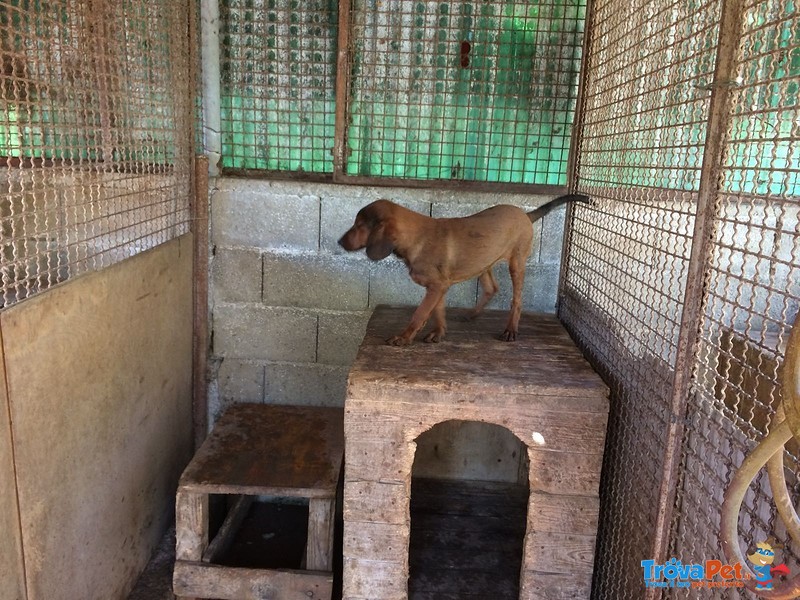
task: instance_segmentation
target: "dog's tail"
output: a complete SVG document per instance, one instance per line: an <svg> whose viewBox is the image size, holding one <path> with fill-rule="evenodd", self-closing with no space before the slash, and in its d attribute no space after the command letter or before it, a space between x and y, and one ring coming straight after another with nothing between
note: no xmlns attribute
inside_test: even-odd
<svg viewBox="0 0 800 600"><path fill-rule="evenodd" d="M556 198L529 212L527 214L532 223L542 218L554 209L566 203L576 201L576 202L591 203L590 197L582 194L567 194Z"/></svg>

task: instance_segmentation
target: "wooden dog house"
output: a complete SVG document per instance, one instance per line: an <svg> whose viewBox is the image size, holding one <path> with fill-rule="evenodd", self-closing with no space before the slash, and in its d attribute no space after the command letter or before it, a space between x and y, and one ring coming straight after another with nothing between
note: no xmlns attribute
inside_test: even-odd
<svg viewBox="0 0 800 600"><path fill-rule="evenodd" d="M523 315L519 339L514 345L496 340L507 314L493 311L473 322L458 322L459 311L451 311L447 341L440 344L417 344L402 348L384 345L384 339L404 326L412 309L380 307L374 313L349 378L345 412L344 561L344 599L377 598L384 600L405 600L407 596L411 477L417 437L438 423L456 418L502 425L524 442L528 452L530 493L520 581L520 597L530 598L551 588L570 591L570 597L589 598L598 514L598 492L608 409L608 389L584 359L555 317L544 315Z"/></svg>

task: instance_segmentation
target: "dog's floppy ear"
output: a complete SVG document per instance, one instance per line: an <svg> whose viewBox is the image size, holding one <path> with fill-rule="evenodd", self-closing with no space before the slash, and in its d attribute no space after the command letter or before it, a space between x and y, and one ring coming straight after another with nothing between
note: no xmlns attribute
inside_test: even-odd
<svg viewBox="0 0 800 600"><path fill-rule="evenodd" d="M369 235L366 246L366 253L369 258L374 261L379 261L389 256L394 250L394 244L388 234L386 224L382 222L375 225Z"/></svg>

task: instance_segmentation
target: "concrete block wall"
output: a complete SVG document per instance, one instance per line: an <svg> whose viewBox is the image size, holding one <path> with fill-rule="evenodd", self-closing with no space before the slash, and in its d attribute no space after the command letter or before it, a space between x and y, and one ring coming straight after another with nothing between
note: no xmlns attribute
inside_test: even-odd
<svg viewBox="0 0 800 600"><path fill-rule="evenodd" d="M432 217L464 216L503 202L533 209L551 198L518 194L476 193L221 178L212 182L211 205L212 270L211 277L213 375L209 409L211 421L229 404L244 401L282 404L342 406L347 375L373 308L379 304L418 304L424 291L410 280L405 265L394 257L373 264L363 253L346 253L335 243L352 223L359 209L377 198L388 198ZM534 249L527 268L524 299L525 310L553 312L555 307L565 212L562 207L535 225ZM473 306L479 293L476 280L453 286L448 295L449 306ZM511 295L510 279L504 264L494 268L501 290L490 306L506 309Z"/></svg>

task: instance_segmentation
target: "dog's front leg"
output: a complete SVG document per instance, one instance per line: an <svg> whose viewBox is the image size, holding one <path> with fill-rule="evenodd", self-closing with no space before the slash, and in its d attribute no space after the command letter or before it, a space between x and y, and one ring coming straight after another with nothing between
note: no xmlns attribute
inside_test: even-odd
<svg viewBox="0 0 800 600"><path fill-rule="evenodd" d="M431 331L425 336L424 341L430 343L437 343L443 340L446 332L445 303L445 295L443 294L433 310L434 325Z"/></svg>
<svg viewBox="0 0 800 600"><path fill-rule="evenodd" d="M406 328L399 335L393 336L387 340L387 344L398 346L402 346L410 344L420 329L424 326L434 309L444 296L447 288L437 285L426 288L426 293L421 303L412 316L411 320Z"/></svg>

